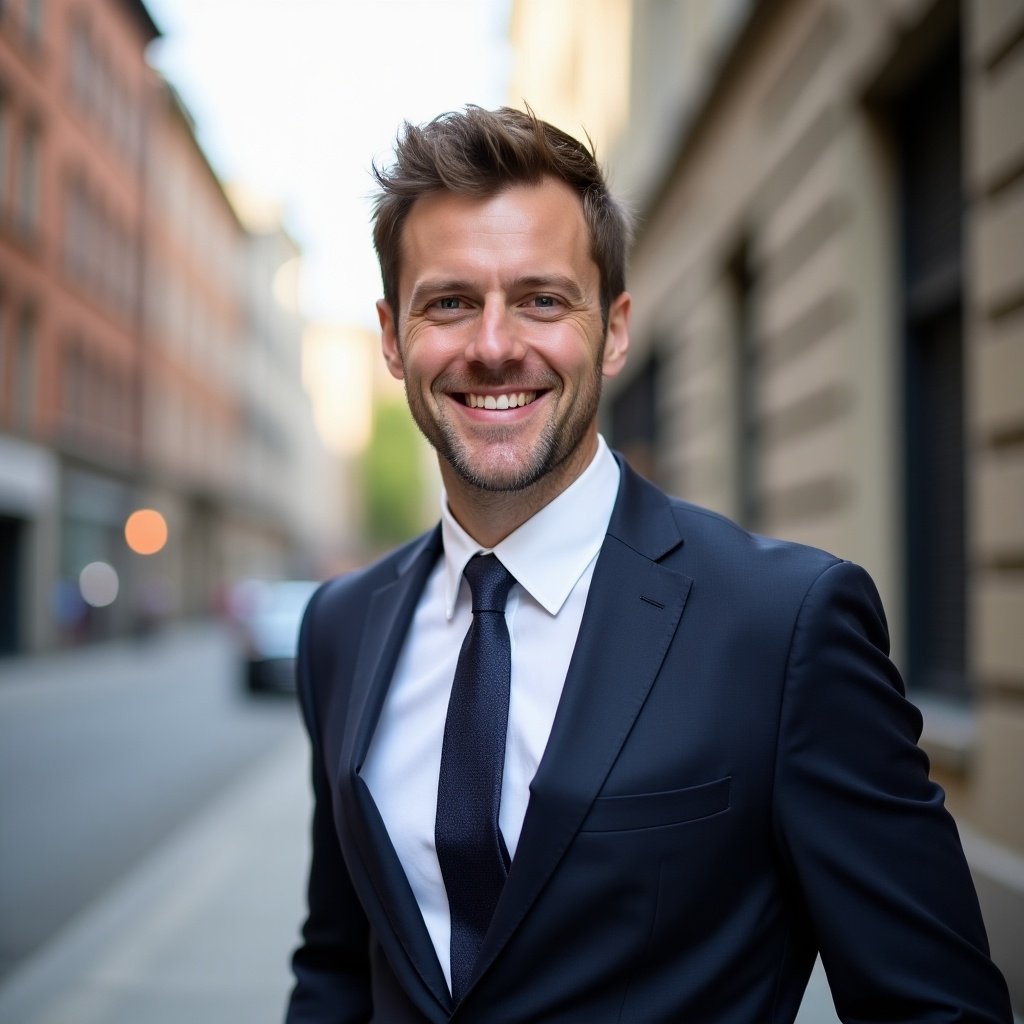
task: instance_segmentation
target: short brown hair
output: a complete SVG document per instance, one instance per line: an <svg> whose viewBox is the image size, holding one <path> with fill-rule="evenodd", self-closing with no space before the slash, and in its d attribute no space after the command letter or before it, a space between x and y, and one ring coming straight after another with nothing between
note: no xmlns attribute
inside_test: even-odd
<svg viewBox="0 0 1024 1024"><path fill-rule="evenodd" d="M395 143L395 163L386 169L373 164L373 173L379 187L373 214L373 239L381 269L385 298L397 317L402 228L413 203L424 194L445 191L467 196L488 197L516 184L538 184L547 175L565 183L579 195L590 234L592 257L599 268L602 312L606 321L610 302L625 290L625 264L632 233L629 215L609 191L593 150L532 113L506 107L491 111L470 104L464 111L447 112L418 127L405 121Z"/></svg>

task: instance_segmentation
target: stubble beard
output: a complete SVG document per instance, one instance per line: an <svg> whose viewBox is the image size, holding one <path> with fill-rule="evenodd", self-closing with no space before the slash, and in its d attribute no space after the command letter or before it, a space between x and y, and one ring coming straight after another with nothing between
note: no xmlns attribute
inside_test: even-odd
<svg viewBox="0 0 1024 1024"><path fill-rule="evenodd" d="M436 412L432 411L406 378L406 394L409 407L417 426L437 453L463 482L481 491L496 493L513 493L523 491L537 484L568 460L581 445L597 413L602 387L601 360L597 359L592 377L580 390L568 412L558 421L552 416L544 426L531 451L524 453L515 427L492 426L486 456L474 456L471 446L460 436L454 425L443 413L445 396L454 389L443 377L434 382L433 391ZM554 404L561 393L561 381L557 388L545 388ZM464 390L473 391L472 385L465 385Z"/></svg>

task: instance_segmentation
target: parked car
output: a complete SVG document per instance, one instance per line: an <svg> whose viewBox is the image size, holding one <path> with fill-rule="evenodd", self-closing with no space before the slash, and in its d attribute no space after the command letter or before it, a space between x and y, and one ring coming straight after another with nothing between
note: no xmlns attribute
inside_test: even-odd
<svg viewBox="0 0 1024 1024"><path fill-rule="evenodd" d="M232 588L228 604L229 613L239 633L242 656L241 674L245 688L252 692L295 692L295 663L298 635L302 614L319 582L306 580L253 580L242 581Z"/></svg>

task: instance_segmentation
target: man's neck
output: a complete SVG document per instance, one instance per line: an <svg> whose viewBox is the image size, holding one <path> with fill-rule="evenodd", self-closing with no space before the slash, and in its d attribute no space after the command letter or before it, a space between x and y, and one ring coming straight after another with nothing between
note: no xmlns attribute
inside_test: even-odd
<svg viewBox="0 0 1024 1024"><path fill-rule="evenodd" d="M590 444L580 446L561 464L528 487L513 491L491 491L474 486L455 474L448 464L439 459L440 468L450 511L461 527L483 548L492 548L522 525L569 487L583 473L597 452L596 432Z"/></svg>

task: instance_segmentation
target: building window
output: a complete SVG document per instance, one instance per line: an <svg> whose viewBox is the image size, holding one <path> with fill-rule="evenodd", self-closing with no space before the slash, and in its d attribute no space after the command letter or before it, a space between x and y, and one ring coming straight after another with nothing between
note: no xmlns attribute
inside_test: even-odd
<svg viewBox="0 0 1024 1024"><path fill-rule="evenodd" d="M61 371L61 387L60 398L61 420L66 425L72 425L77 418L76 414L78 378L78 356L77 347L73 341L69 341L64 344Z"/></svg>
<svg viewBox="0 0 1024 1024"><path fill-rule="evenodd" d="M44 0L25 0L24 21L24 33L26 44L33 50L39 49L43 38L45 15L45 5Z"/></svg>
<svg viewBox="0 0 1024 1024"><path fill-rule="evenodd" d="M27 308L22 311L18 321L18 329L15 344L15 362L13 402L16 426L27 432L33 429L37 405L36 398L37 372L37 334L36 315L33 309Z"/></svg>
<svg viewBox="0 0 1024 1024"><path fill-rule="evenodd" d="M78 209L77 176L73 174L69 174L64 177L63 196L64 215L62 224L64 264L69 276L74 276L76 265L76 243L78 228Z"/></svg>
<svg viewBox="0 0 1024 1024"><path fill-rule="evenodd" d="M628 383L620 390L611 406L609 430L612 445L623 453L632 465L643 475L656 480L656 458L659 439L658 396L661 367L657 345L653 343L650 353Z"/></svg>
<svg viewBox="0 0 1024 1024"><path fill-rule="evenodd" d="M76 336L69 339L65 347L62 380L62 390L61 401L63 423L79 429L87 420L87 393L85 343L81 337Z"/></svg>
<svg viewBox="0 0 1024 1024"><path fill-rule="evenodd" d="M87 109L89 104L90 90L91 42L88 23L80 16L75 16L71 31L70 88L81 109Z"/></svg>
<svg viewBox="0 0 1024 1024"><path fill-rule="evenodd" d="M11 123L11 108L9 98L5 89L0 86L0 218L6 213L9 187L9 174Z"/></svg>
<svg viewBox="0 0 1024 1024"><path fill-rule="evenodd" d="M88 245L89 272L87 276L96 288L96 298L107 299L109 295L110 251L109 221L102 201L97 193L92 197L90 209L90 237Z"/></svg>
<svg viewBox="0 0 1024 1024"><path fill-rule="evenodd" d="M96 49L93 54L92 77L92 112L97 122L105 131L108 125L110 86L110 66L105 52L101 49Z"/></svg>
<svg viewBox="0 0 1024 1024"><path fill-rule="evenodd" d="M66 266L70 275L79 282L84 280L88 247L88 196L83 178L77 173L72 175L67 179L65 197L66 213L64 228L65 235L64 242Z"/></svg>
<svg viewBox="0 0 1024 1024"><path fill-rule="evenodd" d="M965 458L962 324L964 191L962 161L960 39L955 34L897 104L894 121L900 172L904 342L904 434L908 684L954 698L967 698L966 606Z"/></svg>
<svg viewBox="0 0 1024 1024"><path fill-rule="evenodd" d="M36 232L38 225L39 200L40 152L40 129L36 123L31 122L27 125L21 140L18 165L15 217L18 228L24 235L33 236Z"/></svg>

